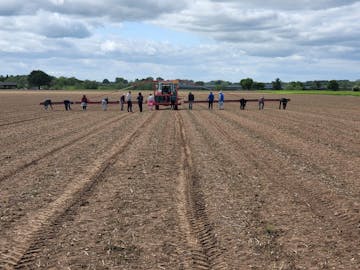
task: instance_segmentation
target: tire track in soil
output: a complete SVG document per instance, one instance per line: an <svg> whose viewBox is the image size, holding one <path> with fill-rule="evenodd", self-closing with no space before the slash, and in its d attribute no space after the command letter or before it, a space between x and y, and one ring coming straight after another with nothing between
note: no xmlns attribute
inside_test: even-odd
<svg viewBox="0 0 360 270"><path fill-rule="evenodd" d="M16 120L20 117L21 119L23 115L19 114L18 115L19 111L15 111L11 113L8 114L14 117L11 119L10 120L7 116L6 118L7 122L3 123L1 123L3 119L0 119L0 127L7 126L15 125L33 121L41 119L47 119L53 117L54 114L58 115L57 114L62 112L64 111L59 111L53 110L55 111L51 111L47 112L48 111L34 113L31 111L32 115L33 114L31 118ZM30 117L29 113L26 113L26 117ZM15 113L15 116L13 116L13 113ZM43 114L46 113L46 115Z"/></svg>
<svg viewBox="0 0 360 270"><path fill-rule="evenodd" d="M341 213L344 211L335 211L336 207L337 208L334 202L341 201L345 199L349 196L353 199L357 198L357 196L349 193L338 195L331 191L331 196L337 196L336 200L330 199L332 200L326 200L327 195L328 195L326 191L317 189L314 188L313 183L309 187L305 186L306 182L294 182L291 184L296 184L298 189L302 190L311 195L309 199L313 202L320 201L324 204L329 208L333 210L332 214L336 212L336 216L342 217L346 220L350 220L347 214ZM217 122L214 121L214 125L217 125L217 129L223 133L224 133L224 136L228 136L232 141L232 143L238 147L241 147L238 142L231 137L229 135L224 128L220 127ZM279 146L275 145L268 141L265 137L261 136L257 132L257 139L263 141L262 146L264 142L274 148L278 150ZM354 223L352 224L355 228L360 226L360 218L356 216L351 218ZM312 209L321 217L325 214L320 211L316 211L316 209ZM271 167L271 162L264 160L266 164L266 168ZM253 152L250 151L248 154L249 156L253 156L254 159L257 159ZM320 172L319 173L323 172L322 168L313 167ZM294 159L292 162L294 163L300 162ZM314 178L317 174L310 177L310 178ZM286 149L280 149L285 152L286 152ZM253 145L259 145L257 142ZM337 186L333 186L331 187L338 188ZM248 132L252 132L249 129ZM343 196L347 194L347 197ZM325 187L328 189L330 187ZM298 165L301 166L302 164ZM265 148L265 146L262 147Z"/></svg>
<svg viewBox="0 0 360 270"><path fill-rule="evenodd" d="M165 112L155 113L156 121L142 130L142 135L134 140L130 151L124 151L118 162L107 171L104 181L94 189L93 194L88 200L89 204L81 208L74 219L64 223L59 236L48 242L46 247L35 260L40 269L51 269L58 267L66 270L69 266L73 269L87 268L96 269L192 269L182 266L190 260L186 260L188 251L185 238L181 235L175 201L176 193L175 189L180 165L180 149L179 136L172 112ZM75 247L69 245L73 235L77 235L77 239L85 239ZM96 212L98 221L84 224L84 220L88 219L93 220ZM102 235L100 239L92 240L88 238L89 234L96 235ZM130 245L141 252L137 255L129 250ZM90 256L82 256L85 248ZM128 259L122 259L128 250ZM115 247L109 250L109 242ZM110 232L111 237L104 237ZM91 228L96 226L96 232ZM60 240L64 244L58 244Z"/></svg>
<svg viewBox="0 0 360 270"><path fill-rule="evenodd" d="M263 239L264 243L260 243L258 239L262 239L263 235L259 235L259 228L264 226L263 221L265 218L259 210L263 208L260 197L256 196L251 199L252 200L251 204L246 206L246 216L242 217L241 221L247 225L242 228L242 231L246 229L244 237L246 237L248 243L254 243L250 245L253 250L250 256L247 250L241 250L237 253L232 255L239 256L241 253L241 258L236 258L241 266L248 265L245 269L254 267L254 269L263 269L265 268L254 266L258 263L266 265L270 265L270 262L280 263L279 258L287 258L285 262L281 262L279 269L282 269L285 265L291 267L294 263L294 257L286 252L283 248L276 240L276 235L272 235L269 239ZM206 119L210 121L205 124L204 121L198 120L199 114L189 113L192 123L198 128L198 132L205 138L212 138L214 135L212 129L214 129L222 135L224 139L229 138L227 134L225 136L224 129L218 129L214 127L214 120L211 121L213 114L209 117L201 117L201 119ZM226 168L232 168L232 165L237 164L236 155L232 156L226 153L226 149L223 149L223 144L221 145L222 151L216 151L216 156L226 164L223 168L228 176L235 170L231 169L229 172ZM261 193L257 184L253 183L250 188L254 194L261 194ZM246 175L241 172L241 177L246 178ZM248 179L247 182L252 183L254 179ZM233 226L232 224L228 224L225 226ZM232 257L226 257L232 260ZM242 241L246 241L245 239L241 239ZM274 265L272 269L276 269ZM214 147L214 144L209 143ZM237 224L234 219L234 224ZM223 218L225 216L219 215ZM230 249L234 247L227 247ZM229 236L225 236L226 239ZM285 267L284 269L290 269ZM255 252L256 256L253 255ZM233 208L237 206L230 207Z"/></svg>
<svg viewBox="0 0 360 270"><path fill-rule="evenodd" d="M0 183L29 167L35 165L40 161L50 156L56 152L64 148L69 147L75 144L79 141L88 137L92 137L97 131L101 131L105 127L113 123L123 119L129 116L127 113L126 115L122 115L121 117L117 116L106 122L104 122L100 125L97 126L84 134L80 135L64 144L61 145L52 149L46 153L41 155L38 157L32 160L21 165L4 175L0 176Z"/></svg>
<svg viewBox="0 0 360 270"><path fill-rule="evenodd" d="M191 250L191 254L192 264L190 269L228 269L222 258L222 254L218 246L217 240L211 224L206 213L206 204L201 189L200 181L193 164L192 157L191 159L192 153L187 139L183 121L178 112L176 112L176 121L180 134L181 146L181 160L182 168L179 177L178 196L179 202L178 209L182 230L185 232L186 238Z"/></svg>
<svg viewBox="0 0 360 270"><path fill-rule="evenodd" d="M131 144L130 142L140 135L140 132L143 127L150 124L147 120L153 115L149 114L149 116L129 135L121 140L123 142L118 145L114 146L113 152L105 161L98 165L90 176L77 182L74 186L67 190L56 200L46 208L31 216L30 221L16 225L12 231L13 239L3 241L0 245L0 269L4 269L8 270L15 269L33 269L34 261L36 255L46 243L47 239L52 239L53 235L62 224L66 220L72 215L77 212L77 209L86 203L86 199L90 196L92 191L103 179L106 171L117 162L119 155L127 149Z"/></svg>
<svg viewBox="0 0 360 270"><path fill-rule="evenodd" d="M354 245L358 246L357 244L352 242L359 238L360 228L360 223L359 206L353 205L353 199L350 200L346 197L341 197L329 190L324 190L324 187L320 186L315 187L315 185L320 183L304 181L304 179L298 179L294 177L291 185L285 185L277 177L273 177L272 181L277 184L277 187L284 190L290 194L297 194L297 199L301 201L317 218L320 221L337 233L338 236L348 248ZM216 128L218 132L231 141L231 145L233 145L246 156L255 161L260 159L253 153L265 152L266 146L261 142L262 150L253 148L253 151L245 151L246 149L232 135L228 132L226 127L220 126L218 122L211 119L211 125ZM279 171L271 165L275 162L283 164L285 168L291 165L281 158L274 159L274 157L271 159L262 158L261 162L256 162L256 166L260 168L264 171L269 171L270 175L274 175ZM260 140L267 143L266 138L261 137ZM342 203L350 207L344 209ZM254 138L254 134L249 133L250 137ZM259 145L259 143L253 143L252 146ZM313 175L306 177L312 179ZM223 118L223 116L215 115L218 117ZM259 135L258 138L254 140L259 141ZM355 248L352 252L356 253Z"/></svg>
<svg viewBox="0 0 360 270"><path fill-rule="evenodd" d="M41 116L43 117L38 117L26 119L12 122L0 124L0 127L8 126L10 125L14 125L21 124L25 122L28 122L40 119L47 118L51 118L48 116Z"/></svg>
<svg viewBox="0 0 360 270"><path fill-rule="evenodd" d="M21 139L13 136L14 132L16 134L24 135L25 132L29 132L26 134L26 138L22 138L22 142L26 144L32 142L33 138L37 138L39 135L38 129L39 131L40 129L42 134L46 134L46 139L52 140L51 135L46 133L51 130L59 129L63 126L67 125L72 122L79 120L83 120L82 124L89 125L93 125L97 122L89 123L87 117L85 120L83 115L77 114L68 114L66 115L61 115L61 119L58 115L54 116L57 118L48 117L51 118L51 124L49 124L48 120L40 122L30 123L33 125L37 125L37 130L33 129L32 132L27 129L30 129L26 126L17 127L11 128L7 128L5 131L6 135L2 133L1 139L1 143L0 147L6 148L17 142ZM70 130L66 132L70 134L74 130Z"/></svg>

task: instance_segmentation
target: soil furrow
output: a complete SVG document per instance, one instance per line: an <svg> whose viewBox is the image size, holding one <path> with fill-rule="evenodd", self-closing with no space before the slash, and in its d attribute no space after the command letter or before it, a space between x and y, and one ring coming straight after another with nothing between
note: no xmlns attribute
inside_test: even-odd
<svg viewBox="0 0 360 270"><path fill-rule="evenodd" d="M356 180L358 173L357 174L358 169L355 165L357 162L358 158L354 158L350 161L342 154L319 146L315 147L309 142L304 141L295 136L278 132L275 128L269 125L260 125L253 120L248 120L230 112L224 112L224 115L215 115L216 117L220 117L221 121L227 122L238 127L239 131L243 131L253 137L265 142L273 148L276 155L281 155L298 163L297 166L305 168L312 171L316 171L317 176L322 175L319 179L325 182L323 184L331 185L338 191L342 193L344 187L352 187L345 192L354 196L358 196L356 192L359 186ZM339 173L339 168L346 170Z"/></svg>
<svg viewBox="0 0 360 270"><path fill-rule="evenodd" d="M323 125L315 124L308 120L302 119L296 119L287 111L281 111L275 113L268 111L265 119L263 115L255 113L242 113L241 117L249 120L250 121L254 121L265 126L275 127L279 132L284 133L301 138L301 139L314 144L318 144L332 151L341 152L341 154L348 156L359 157L360 153L359 154L360 149L357 143L359 138L357 138L356 132L349 132L349 129L339 128L335 129L334 127L327 126L330 120L323 122ZM343 139L340 141L333 141L334 132L335 134ZM306 125L306 129L302 128Z"/></svg>
<svg viewBox="0 0 360 270"><path fill-rule="evenodd" d="M283 185L283 179L275 177L273 180L277 187L286 191L291 198L291 194L297 194L297 201L302 201L303 204L308 206L309 210L317 216L317 219L327 227L329 231L336 232L338 241L346 245L350 244L348 248L354 244L346 243L351 239L357 239L360 232L360 224L359 205L357 206L352 203L354 201L341 196L334 198L335 194L329 192L317 182L312 181L317 176L306 176L302 173L301 178L297 175L293 175L291 185ZM272 166L273 163L278 164L284 171L288 167L292 168L287 159L271 160L266 158L266 154L272 149L267 150L268 144L256 142L249 144L259 146L263 148L263 159L253 153L259 153L260 150L247 151L243 147L244 137L235 134L228 125L219 125L224 121L216 121L212 120L211 125L217 128L218 132L222 133L224 138L228 138L230 145L235 146L237 151L242 151L242 153L254 161L258 160L262 162L255 162L255 166L267 172L271 175L275 175L279 173L279 169ZM242 138L242 144L239 143L239 138ZM350 208L345 211L344 205ZM356 255L356 249L351 252ZM265 137L260 140L266 141ZM311 181L304 181L308 179ZM253 139L258 141L259 139Z"/></svg>
<svg viewBox="0 0 360 270"><path fill-rule="evenodd" d="M179 270L202 269L280 269L284 270L317 269L360 270L360 184L358 180L360 113L358 109L358 97L337 97L314 95L281 95L264 94L266 98L291 97L287 110L278 110L278 102L265 104L265 110L258 110L257 103L250 102L244 111L239 110L239 103L225 103L225 110L220 110L214 103L214 110L207 110L207 104L194 104L194 109L177 111L166 109L140 112L136 105L132 114L119 111L119 106L111 106L103 112L100 105L91 105L85 113L80 106L74 106L72 112L65 112L63 106L55 107L53 111L45 111L38 103L46 98L79 100L84 93L92 102L106 96L118 101L120 93L105 92L25 91L1 91L0 132L0 177L28 163L32 164L0 182L0 269L170 269ZM258 98L262 92L225 92L226 100L240 98L242 94L247 98ZM206 100L208 92L194 91L196 100ZM186 101L186 92L180 94Z"/></svg>
<svg viewBox="0 0 360 270"><path fill-rule="evenodd" d="M12 234L15 240L21 234L21 245L15 247L14 250L10 251L12 256L11 260L4 260L4 257L8 257L8 248L14 240L9 238L0 248L1 260L0 266L6 269L17 269L28 268L29 257L33 257L34 251L41 247L46 239L50 237L54 228L61 225L63 220L69 213L74 212L91 192L94 187L101 182L103 176L106 170L115 163L122 152L129 147L130 143L135 137L139 136L139 132L147 123L146 118L138 126L135 131L128 135L124 140L113 147L111 156L101 164L95 167L95 171L88 179L84 179L64 192L58 199L49 205L46 209L42 209L35 214L37 218L32 217L36 222L17 224L14 228ZM37 237L41 234L42 238ZM58 224L55 226L51 225Z"/></svg>
<svg viewBox="0 0 360 270"><path fill-rule="evenodd" d="M28 122L40 119L48 118L50 117L43 116L41 117L30 118L28 119L20 120L7 123L4 123L0 124L0 128L1 127L12 125L21 124L27 122Z"/></svg>
<svg viewBox="0 0 360 270"><path fill-rule="evenodd" d="M246 229L245 239L240 240L250 242L251 253L260 253L261 257L257 258L253 255L248 257L249 250L238 250L234 255L242 261L243 265L249 265L257 264L262 265L260 258L264 261L266 257L277 262L277 257L287 257L288 253L276 242L276 237L263 235L261 231L263 226L262 222L266 219L259 210L264 207L264 203L261 201L257 201L262 197L253 196L261 193L257 184L244 173L243 176L241 171L239 175L235 176L235 179L241 177L243 181L249 181L246 183L251 185L250 191L253 193L250 198L252 199L251 204L244 203L245 209L243 210L247 217L242 217L238 220L231 216L230 217L235 223L239 222L247 224L243 229ZM232 157L229 157L230 153L225 145L231 145L227 138L229 138L223 129L215 128L218 123L210 118L213 117L213 113L206 116L202 115L201 117L197 114L190 113L191 123L195 125L200 133L202 138L207 138L206 141L211 147L217 160L224 164L222 172L224 178L222 184L224 186L229 185L229 176L235 173L233 170L237 171L236 166L236 156ZM234 207L223 201L225 213L227 208L231 209ZM230 225L223 221L224 225L221 229L223 230ZM292 265L294 261L290 260L285 265ZM261 243L257 244L254 239L261 239ZM214 138L221 138L218 142L214 141ZM249 195L239 194L240 197L244 196L245 198ZM226 261L231 262L231 258L228 257ZM230 236L225 236L219 235L226 239ZM208 194L210 198L214 196L209 194ZM226 168L233 168L231 171ZM238 164L243 164L241 160ZM212 203L207 200L207 204ZM267 250L271 248L271 253ZM241 207L239 204L237 207Z"/></svg>
<svg viewBox="0 0 360 270"><path fill-rule="evenodd" d="M104 268L115 269L182 269L187 262L185 254L188 250L178 228L177 218L175 205L172 203L176 193L174 186L179 165L179 160L175 154L179 149L175 124L172 120L172 113L161 112L154 114L155 119L141 130L141 135L133 140L130 148L122 153L117 162L106 171L102 184L95 187L91 196L86 198L86 204L73 214L73 219L66 220L52 240L46 243L46 247L42 248L35 261L40 265L39 269L49 269L55 267L66 269L67 267L100 269Z"/></svg>
<svg viewBox="0 0 360 270"><path fill-rule="evenodd" d="M84 138L94 136L95 133L102 130L110 124L118 121L124 118L128 117L128 115L124 115L120 117L118 116L114 117L110 120L102 123L86 132L86 133L76 137L71 140L69 140L65 143L61 145L54 148L38 157L17 167L11 171L1 176L0 177L0 183L5 180L13 176L23 170L31 166L35 165L40 161L50 156L56 152L60 150L71 146L77 143Z"/></svg>
<svg viewBox="0 0 360 270"><path fill-rule="evenodd" d="M186 136L184 123L179 114L176 114L176 120L180 130L182 150L182 161L183 167L179 182L181 187L179 189L182 194L179 195L181 204L179 213L182 217L186 215L187 219L182 218L182 227L186 230L191 230L186 233L188 243L191 247L192 252L198 255L193 257L193 269L222 269L226 269L226 265L221 259L221 253L214 233L206 212L206 208L198 177L196 174L196 170L193 165L191 148L187 142L189 140Z"/></svg>

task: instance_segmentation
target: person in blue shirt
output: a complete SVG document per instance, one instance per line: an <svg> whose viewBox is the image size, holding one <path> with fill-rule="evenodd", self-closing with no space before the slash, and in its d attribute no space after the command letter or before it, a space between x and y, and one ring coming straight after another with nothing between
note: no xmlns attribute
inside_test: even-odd
<svg viewBox="0 0 360 270"><path fill-rule="evenodd" d="M223 110L224 108L224 95L222 91L220 91L219 94L218 104L219 106L219 110Z"/></svg>
<svg viewBox="0 0 360 270"><path fill-rule="evenodd" d="M209 109L213 109L214 97L214 95L211 91L208 97L208 107Z"/></svg>

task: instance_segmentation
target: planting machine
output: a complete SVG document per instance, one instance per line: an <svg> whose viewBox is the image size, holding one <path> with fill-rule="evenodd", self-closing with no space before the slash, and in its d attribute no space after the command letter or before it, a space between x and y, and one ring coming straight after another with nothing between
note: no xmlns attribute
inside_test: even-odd
<svg viewBox="0 0 360 270"><path fill-rule="evenodd" d="M155 109L159 111L159 106L173 106L173 109L177 110L179 105L181 105L180 100L178 94L178 89L179 81L177 80L173 80L169 81L154 81L153 84L154 91L155 105Z"/></svg>

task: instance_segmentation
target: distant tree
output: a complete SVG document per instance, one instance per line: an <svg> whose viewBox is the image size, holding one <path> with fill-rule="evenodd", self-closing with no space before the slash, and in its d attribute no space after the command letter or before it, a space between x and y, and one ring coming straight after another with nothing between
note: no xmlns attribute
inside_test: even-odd
<svg viewBox="0 0 360 270"><path fill-rule="evenodd" d="M17 83L17 87L21 89L22 88L27 88L28 84L28 76L26 75L17 75L15 76L10 79L7 80L15 82Z"/></svg>
<svg viewBox="0 0 360 270"><path fill-rule="evenodd" d="M159 81L163 81L165 80L161 77L157 77L156 80Z"/></svg>
<svg viewBox="0 0 360 270"><path fill-rule="evenodd" d="M3 82L8 82L15 83L17 84L17 88L21 89L22 88L27 88L28 84L28 76L26 75L8 75L4 76L0 75L0 81Z"/></svg>
<svg viewBox="0 0 360 270"><path fill-rule="evenodd" d="M252 88L258 90L264 90L265 88L265 84L261 82L254 82Z"/></svg>
<svg viewBox="0 0 360 270"><path fill-rule="evenodd" d="M206 84L202 81L198 81L194 83L199 86L203 86Z"/></svg>
<svg viewBox="0 0 360 270"><path fill-rule="evenodd" d="M66 85L73 86L78 85L82 83L83 82L75 77L69 77L71 78L66 78Z"/></svg>
<svg viewBox="0 0 360 270"><path fill-rule="evenodd" d="M52 89L80 89L84 88L83 83L84 82L74 77L71 77L69 78L61 76L62 77L57 78L53 78L52 83Z"/></svg>
<svg viewBox="0 0 360 270"><path fill-rule="evenodd" d="M291 82L287 85L287 89L292 90L303 90L304 88L304 84L302 82L298 81L293 81Z"/></svg>
<svg viewBox="0 0 360 270"><path fill-rule="evenodd" d="M314 87L316 90L320 90L322 86L320 81L314 81Z"/></svg>
<svg viewBox="0 0 360 270"><path fill-rule="evenodd" d="M282 83L280 79L278 77L276 80L272 82L273 89L276 90L282 90Z"/></svg>
<svg viewBox="0 0 360 270"><path fill-rule="evenodd" d="M339 89L344 90L351 90L353 88L354 84L355 83L348 80L339 80L337 81L339 85Z"/></svg>
<svg viewBox="0 0 360 270"><path fill-rule="evenodd" d="M128 84L128 81L125 79L121 77L116 77L115 79L115 83L120 83L126 85L124 84Z"/></svg>
<svg viewBox="0 0 360 270"><path fill-rule="evenodd" d="M215 83L213 84L217 85L221 85L222 84L222 80L217 80L213 82Z"/></svg>
<svg viewBox="0 0 360 270"><path fill-rule="evenodd" d="M240 85L241 85L243 89L249 90L252 89L254 83L253 79L249 78L245 78L247 79L243 79L240 81Z"/></svg>
<svg viewBox="0 0 360 270"><path fill-rule="evenodd" d="M102 83L105 84L110 84L110 81L108 79L104 79Z"/></svg>
<svg viewBox="0 0 360 270"><path fill-rule="evenodd" d="M220 91L224 89L224 86L222 85L215 85L215 88L213 88L217 91Z"/></svg>
<svg viewBox="0 0 360 270"><path fill-rule="evenodd" d="M98 89L98 83L95 81L85 80L83 84L84 88L87 89Z"/></svg>
<svg viewBox="0 0 360 270"><path fill-rule="evenodd" d="M353 86L352 90L357 92L360 91L360 79L359 81L355 81Z"/></svg>
<svg viewBox="0 0 360 270"><path fill-rule="evenodd" d="M331 90L335 91L339 90L339 83L335 80L330 80L327 86L328 89Z"/></svg>
<svg viewBox="0 0 360 270"><path fill-rule="evenodd" d="M49 86L53 78L51 76L40 70L34 70L29 74L28 79L29 85L33 86L37 86L39 90L41 87L42 86Z"/></svg>

